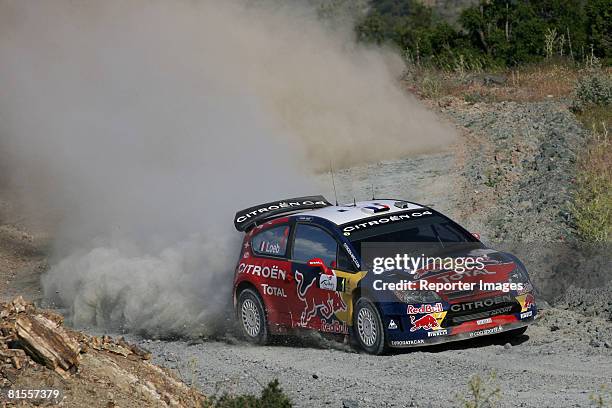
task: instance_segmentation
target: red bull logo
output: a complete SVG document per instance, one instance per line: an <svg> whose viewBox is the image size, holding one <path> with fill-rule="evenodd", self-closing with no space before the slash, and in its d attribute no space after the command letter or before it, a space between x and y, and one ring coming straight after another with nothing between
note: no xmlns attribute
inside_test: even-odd
<svg viewBox="0 0 612 408"><path fill-rule="evenodd" d="M313 279L309 284L304 287L304 278L302 273L295 271L295 277L297 284L297 293L298 297L304 304L304 309L301 315L300 322L301 326L306 327L312 318L316 316L318 311L326 319L330 318L337 312L347 310L347 307L339 292L319 289L315 284L317 279Z"/></svg>
<svg viewBox="0 0 612 408"><path fill-rule="evenodd" d="M410 316L412 326L410 330L412 332L420 329L429 330L441 328L440 327L437 320L433 315L429 314L415 320L415 316Z"/></svg>
<svg viewBox="0 0 612 408"><path fill-rule="evenodd" d="M533 295L531 294L527 294L525 298L525 302L523 308L525 310L529 310L534 304L535 306L535 299Z"/></svg>
<svg viewBox="0 0 612 408"><path fill-rule="evenodd" d="M443 311L443 307L442 303L437 303L433 305L429 304L424 304L419 307L415 307L412 305L408 305L407 308L407 314L411 315L416 314L432 313L441 312Z"/></svg>

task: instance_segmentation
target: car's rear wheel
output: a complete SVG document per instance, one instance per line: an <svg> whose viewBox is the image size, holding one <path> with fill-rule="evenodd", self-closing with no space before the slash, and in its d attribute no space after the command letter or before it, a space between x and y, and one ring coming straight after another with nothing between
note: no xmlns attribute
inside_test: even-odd
<svg viewBox="0 0 612 408"><path fill-rule="evenodd" d="M269 337L268 332L266 315L264 309L263 303L259 295L252 289L244 289L239 293L236 312L238 321L243 337L249 342L262 345L267 343Z"/></svg>
<svg viewBox="0 0 612 408"><path fill-rule="evenodd" d="M375 304L366 298L360 298L355 305L353 323L353 333L360 347L369 354L381 354L386 351L386 338L384 328L380 314Z"/></svg>

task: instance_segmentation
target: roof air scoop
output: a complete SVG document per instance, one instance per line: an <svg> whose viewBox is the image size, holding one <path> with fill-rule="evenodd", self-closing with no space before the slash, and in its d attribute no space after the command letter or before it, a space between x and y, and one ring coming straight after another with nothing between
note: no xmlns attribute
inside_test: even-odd
<svg viewBox="0 0 612 408"><path fill-rule="evenodd" d="M403 209L409 208L409 203L405 201L398 201L394 203L394 206L398 208Z"/></svg>

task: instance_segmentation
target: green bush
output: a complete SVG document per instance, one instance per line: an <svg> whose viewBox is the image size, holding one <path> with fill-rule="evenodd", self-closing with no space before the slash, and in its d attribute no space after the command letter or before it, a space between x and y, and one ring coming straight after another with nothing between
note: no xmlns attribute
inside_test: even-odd
<svg viewBox="0 0 612 408"><path fill-rule="evenodd" d="M233 396L226 394L219 398L213 398L209 400L207 408L291 408L292 404L290 399L280 388L278 380L275 380L271 382L263 389L260 397L256 397L252 395L245 395Z"/></svg>
<svg viewBox="0 0 612 408"><path fill-rule="evenodd" d="M612 78L600 71L593 71L578 80L574 92L574 97L573 108L576 110L581 111L590 106L607 106L611 104L612 100Z"/></svg>

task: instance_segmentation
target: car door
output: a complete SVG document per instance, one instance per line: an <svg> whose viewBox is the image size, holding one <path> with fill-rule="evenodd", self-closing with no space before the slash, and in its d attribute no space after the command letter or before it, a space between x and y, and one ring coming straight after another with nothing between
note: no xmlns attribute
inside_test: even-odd
<svg viewBox="0 0 612 408"><path fill-rule="evenodd" d="M291 227L286 222L268 227L257 227L253 233L253 237L248 241L238 268L239 276L237 283L247 280L256 287L263 300L268 317L268 322L272 332L282 332L283 328L291 327L291 314L287 305L297 301L292 280L291 263L288 259L288 239Z"/></svg>
<svg viewBox="0 0 612 408"><path fill-rule="evenodd" d="M297 222L291 248L291 260L295 286L295 291L298 301L292 311L292 323L294 327L302 327L326 332L341 333L347 333L352 309L351 298L351 288L356 286L354 281L359 278L350 271L341 271L337 269L339 260L342 264L347 263L348 255L339 258L338 254L344 251L335 238L325 229L317 225Z"/></svg>

